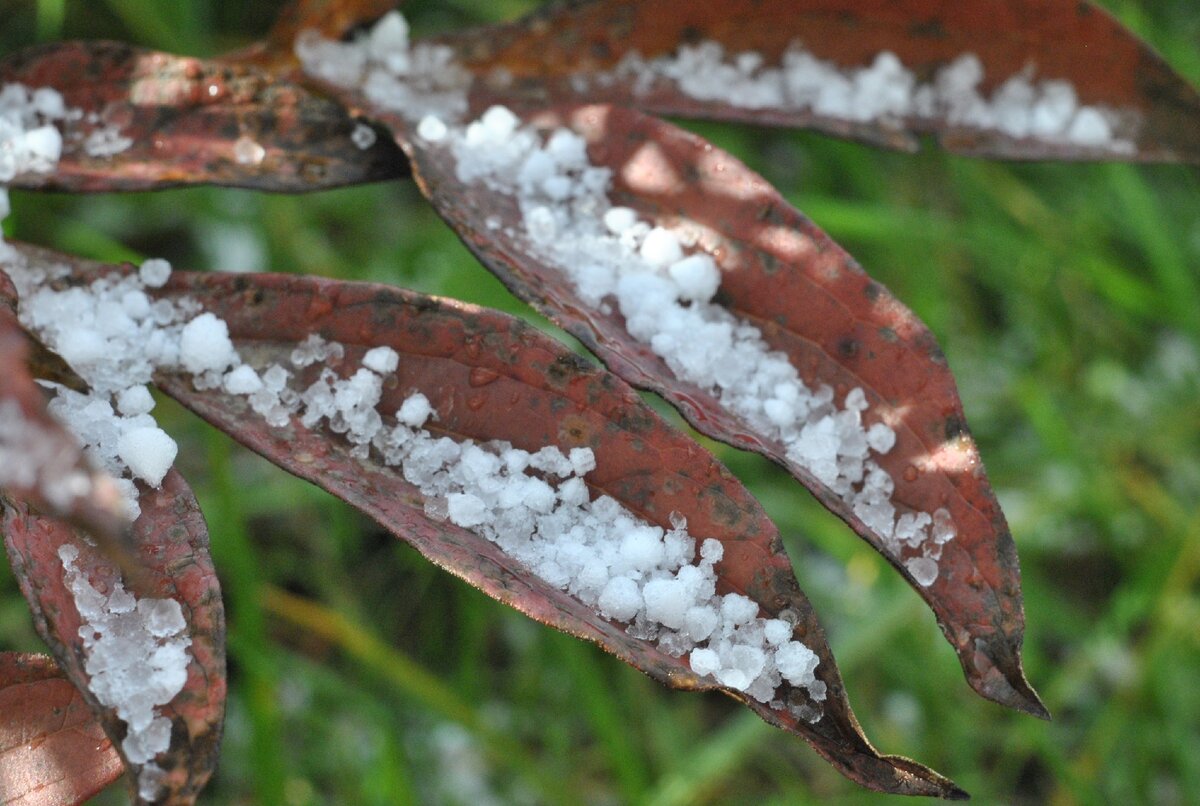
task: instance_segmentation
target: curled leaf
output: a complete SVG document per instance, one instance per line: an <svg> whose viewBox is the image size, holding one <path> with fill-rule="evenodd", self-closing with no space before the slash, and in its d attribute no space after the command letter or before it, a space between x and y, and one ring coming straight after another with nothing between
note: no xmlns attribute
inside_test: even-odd
<svg viewBox="0 0 1200 806"><path fill-rule="evenodd" d="M1097 5L1073 0L964 1L785 0L683 5L662 0L634 3L593 0L551 7L511 24L462 32L443 38L480 80L476 89L481 104L621 103L664 114L812 128L889 147L916 150L919 134L934 133L945 148L958 153L1016 159L1105 159L1200 162L1200 95L1148 46Z"/></svg>
<svg viewBox="0 0 1200 806"><path fill-rule="evenodd" d="M77 690L48 656L3 652L0 656L0 804L7 806L64 806L83 803L117 780L123 772L121 759Z"/></svg>
<svg viewBox="0 0 1200 806"><path fill-rule="evenodd" d="M172 470L159 490L144 490L140 501L142 513L133 530L148 581L135 613L162 612L164 601L178 602L184 626L168 640L161 623L147 622L146 635L186 648L186 676L179 691L153 711L155 718L165 718L170 744L149 763L132 762L129 742L134 731L110 700L96 693L96 679L117 664L116 678L105 677L105 691L123 690L125 703L150 694L165 684L156 664L166 662L152 653L143 658L137 653L150 650L151 639L121 638L129 632L119 629L106 638L96 620L101 609L108 615L129 613L119 571L62 522L34 514L22 502L0 499L5 543L14 572L33 613L35 626L70 681L82 694L131 771L136 802L193 803L215 767L224 714L225 690L224 617L218 584L208 551L208 535L194 498L183 479Z"/></svg>
<svg viewBox="0 0 1200 806"><path fill-rule="evenodd" d="M163 292L172 297L188 296L225 321L240 356L253 367L290 366L301 390L327 367L343 377L355 373L368 349L388 346L400 355L399 367L386 380L377 410L386 416L419 389L439 415L428 431L457 440L505 440L522 449L591 447L598 466L585 478L593 496L609 495L652 524L670 528L672 512L686 517L690 532L722 541L725 559L716 567L718 593L742 592L772 616L786 612L796 625L794 634L821 658L816 673L829 692L822 703L784 682L774 703L762 703L693 672L685 660L668 654L651 640L639 638L538 576L490 541L443 518L430 517L422 492L376 454L357 456L348 440L323 428L307 429L295 414L273 427L251 411L246 398L216 389L200 390L182 376L162 375L160 387L248 447L362 510L438 565L495 598L550 626L596 643L656 679L678 689L719 689L749 706L770 723L803 737L853 781L884 791L952 797L962 794L951 782L908 759L879 755L864 738L849 707L823 632L797 583L775 528L748 492L706 451L659 419L620 379L592 367L560 345L509 316L464 304L379 286L270 275L233 276L176 272ZM344 353L322 365L297 366L290 356L312 333L343 346Z"/></svg>
<svg viewBox="0 0 1200 806"><path fill-rule="evenodd" d="M35 47L15 53L0 61L0 83L18 82L31 89L50 87L61 93L67 109L47 117L63 134L63 154L54 173L18 175L13 186L78 191L142 190L193 184L214 184L273 191L309 191L406 176L406 162L389 137L379 137L367 124L352 118L338 104L320 97L270 71L247 64L232 64L169 55L113 42L74 42Z"/></svg>
<svg viewBox="0 0 1200 806"><path fill-rule="evenodd" d="M704 140L649 116L615 107L593 106L542 114L538 119L551 126L567 125L586 139L590 163L612 169L611 203L631 208L648 223L687 234L720 268L720 285L714 302L741 322L756 325L769 349L782 353L808 389L829 386L836 406L861 388L865 425L884 424L895 434L895 445L871 456L894 487L883 516L872 516L851 493L838 493L794 452L800 441L790 442L758 420L724 405L714 389L682 379L649 344L632 337L613 297L590 304L566 272L532 242L516 197L485 182L463 183L452 148L415 139L408 144L418 184L471 250L515 292L587 344L616 373L637 386L663 394L701 433L777 460L896 567L931 606L972 687L989 699L1044 717L1045 710L1022 673L1020 658L1024 621L1016 549L967 427L952 375L932 334L914 315L760 177ZM905 535L909 527L933 519L933 529Z"/></svg>

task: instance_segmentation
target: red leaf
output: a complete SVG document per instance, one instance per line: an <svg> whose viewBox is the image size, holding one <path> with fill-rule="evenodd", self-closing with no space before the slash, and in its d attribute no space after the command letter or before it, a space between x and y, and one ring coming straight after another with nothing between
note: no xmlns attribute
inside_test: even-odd
<svg viewBox="0 0 1200 806"><path fill-rule="evenodd" d="M935 132L944 147L958 153L1017 159L1113 159L1200 162L1200 96L1156 53L1095 4L1071 0L752 0L720 4L594 0L551 7L510 25L476 29L445 37L469 69L484 80L476 88L481 106L491 102L547 104L607 101L635 105L657 113L808 127L885 146L916 150L918 133ZM779 68L783 54L794 44L842 72L869 68L879 53L890 50L919 82L928 82L936 72L964 54L976 53L984 68L981 92L989 100L1002 83L1032 65L1034 85L1046 79L1073 83L1080 105L1110 108L1138 119L1127 148L1089 147L1053 138L1017 137L958 123L939 112L924 117L910 112L861 122L827 104L818 115L811 104L767 98L755 103L748 92L733 93L737 100L703 100L666 78L639 88L635 76L611 74L623 57L635 51L647 59L673 55L680 46L693 46L704 40L723 45L726 64L745 51L762 55L764 69ZM727 76L715 83L728 88L733 80Z"/></svg>
<svg viewBox="0 0 1200 806"><path fill-rule="evenodd" d="M223 720L225 695L224 618L219 588L208 550L207 532L194 498L181 476L171 470L160 490L145 490L140 499L142 513L133 530L148 582L140 597L170 598L182 604L189 644L186 684L170 701L155 710L171 722L170 748L153 759L163 770L163 795L173 803L193 803L215 767ZM137 781L144 765L130 763L122 743L127 733L127 723L92 693L92 675L86 670L87 654L79 634L82 622L59 549L69 545L79 553L73 565L94 590L110 595L121 578L116 569L61 522L33 514L23 504L2 498L4 540L19 584L33 612L35 625L70 681L80 690Z"/></svg>
<svg viewBox="0 0 1200 806"><path fill-rule="evenodd" d="M0 804L7 806L64 806L83 803L117 780L123 772L121 759L75 688L48 656L2 652L0 656Z"/></svg>
<svg viewBox="0 0 1200 806"><path fill-rule="evenodd" d="M19 82L31 88L50 87L62 93L67 106L84 112L80 118L56 122L64 134L64 154L54 174L24 174L12 182L14 186L79 191L139 190L202 183L276 191L308 191L406 176L406 161L388 137L365 135L371 143L364 151L351 135L367 131L337 104L317 96L271 72L253 66L173 56L112 42L75 42L29 48L0 61L0 82ZM89 156L86 139L105 129L130 141L128 147L110 156Z"/></svg>
<svg viewBox="0 0 1200 806"><path fill-rule="evenodd" d="M42 512L68 520L98 539L112 559L131 569L131 548L127 535L128 525L119 491L107 475L94 469L84 456L78 443L46 410L45 396L35 383L29 367L31 347L43 349L21 327L14 312L15 292L6 274L0 270L0 457L0 488L35 505Z"/></svg>
<svg viewBox="0 0 1200 806"><path fill-rule="evenodd" d="M1047 713L1022 673L1020 658L1024 621L1015 546L968 431L952 375L932 334L912 313L864 273L854 260L749 169L703 140L657 119L619 108L596 106L542 116L542 123L563 120L588 140L590 162L613 169L612 203L632 207L649 222L699 231L699 247L714 257L722 272L718 302L741 319L758 325L771 349L785 352L809 389L828 383L839 402L856 386L865 390L872 417L895 427L898 441L891 451L873 458L892 477L897 514L949 511L958 536L946 544L933 585L918 585L904 563L914 559L889 549L885 539L863 523L847 502L788 456L779 439L721 406L712 391L678 379L660 357L628 334L621 313L584 302L571 279L532 249L514 197L480 183L464 184L456 175L456 159L448 148L409 143L415 178L431 201L477 256L515 292L583 341L615 372L637 386L661 393L702 433L777 460L894 564L932 607L973 688L992 700L1044 717ZM379 118L403 132L403 120L380 112Z"/></svg>
<svg viewBox="0 0 1200 806"><path fill-rule="evenodd" d="M816 674L829 688L820 719L810 725L791 710L813 704L802 689L784 685L776 708L694 674L688 664L629 634L571 596L545 583L484 537L426 515L421 492L375 458L357 459L344 437L303 427L294 415L284 427L271 427L250 410L245 397L196 390L190 380L168 375L158 380L161 387L222 429L286 469L330 491L370 515L437 564L545 624L595 642L660 681L681 689L719 689L748 705L770 723L802 736L854 781L885 791L958 797L963 794L949 781L908 759L879 755L864 738L851 712L821 627L797 584L775 528L746 490L707 452L659 419L630 388L514 318L471 306L384 287L272 275L175 274L159 296L189 297L225 321L241 356L253 366L288 363L295 347L313 332L345 346L345 359L333 365L345 375L360 363L367 348L386 345L403 355L401 367L386 385L379 411L394 411L414 388L423 391L440 415L433 433L480 440L505 439L520 448L589 446L596 451L598 468L587 476L593 492L611 495L647 521L669 528L671 512L683 513L696 534L719 539L726 548L718 579L718 592L743 591L772 616L788 610L796 617L796 634L821 658ZM28 261L70 262L75 282L118 269L20 246ZM25 543L41 546L40 564L53 563L53 539ZM26 587L42 576L26 563L17 570ZM300 383L313 380L322 367L296 370Z"/></svg>

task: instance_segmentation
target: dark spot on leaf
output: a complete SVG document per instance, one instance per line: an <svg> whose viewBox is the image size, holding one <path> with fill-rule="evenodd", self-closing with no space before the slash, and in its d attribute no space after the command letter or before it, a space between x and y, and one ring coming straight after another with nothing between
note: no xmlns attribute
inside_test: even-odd
<svg viewBox="0 0 1200 806"><path fill-rule="evenodd" d="M882 288L878 283L871 281L866 284L864 288L864 296L869 300L873 302L879 298L882 292Z"/></svg>
<svg viewBox="0 0 1200 806"><path fill-rule="evenodd" d="M840 355L847 358L855 357L860 349L860 343L857 339L850 337L845 337L838 341L837 349Z"/></svg>
<svg viewBox="0 0 1200 806"><path fill-rule="evenodd" d="M899 338L895 330L889 327L881 327L878 332L880 337L884 340L891 343L895 343L899 341Z"/></svg>
<svg viewBox="0 0 1200 806"><path fill-rule="evenodd" d="M944 426L944 436L947 441L952 441L969 434L966 424L960 416L956 414L952 414L946 418Z"/></svg>

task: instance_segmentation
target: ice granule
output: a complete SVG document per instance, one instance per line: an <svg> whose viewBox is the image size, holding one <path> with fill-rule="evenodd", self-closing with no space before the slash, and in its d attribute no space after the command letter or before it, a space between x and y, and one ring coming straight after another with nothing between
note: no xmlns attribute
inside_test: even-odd
<svg viewBox="0 0 1200 806"><path fill-rule="evenodd" d="M356 125L351 134L351 139L354 145L361 150L366 150L372 147L377 141L377 136L375 130L366 124L360 123Z"/></svg>
<svg viewBox="0 0 1200 806"><path fill-rule="evenodd" d="M388 374L395 371L399 363L399 355L395 350L389 347L384 346L373 348L366 352L362 360L363 366L380 374Z"/></svg>
<svg viewBox="0 0 1200 806"><path fill-rule="evenodd" d="M129 416L149 413L154 407L155 403L147 387L139 384L121 391L117 398L117 407L122 415Z"/></svg>
<svg viewBox="0 0 1200 806"><path fill-rule="evenodd" d="M939 575L938 564L933 560L926 557L914 557L905 561L905 566L916 582L925 588L932 585Z"/></svg>
<svg viewBox="0 0 1200 806"><path fill-rule="evenodd" d="M178 447L173 439L159 428L151 426L133 429L126 432L120 437L117 446L118 455L135 477L144 481L152 487L158 488L177 455Z"/></svg>
<svg viewBox="0 0 1200 806"><path fill-rule="evenodd" d="M183 328L180 339L180 359L185 369L192 373L200 373L208 370L223 371L237 361L237 356L230 338L226 323L211 313L203 313L193 319Z"/></svg>
<svg viewBox="0 0 1200 806"><path fill-rule="evenodd" d="M171 267L168 261L158 258L152 258L143 262L139 269L139 276L143 284L152 288L157 288L165 285L171 274Z"/></svg>

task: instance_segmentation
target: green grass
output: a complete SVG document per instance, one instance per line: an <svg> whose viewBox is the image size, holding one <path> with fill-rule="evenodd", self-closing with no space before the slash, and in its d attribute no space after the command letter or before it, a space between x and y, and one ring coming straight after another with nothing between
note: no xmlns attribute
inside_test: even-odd
<svg viewBox="0 0 1200 806"><path fill-rule="evenodd" d="M916 155L884 153L811 134L697 124L701 131L767 176L930 324L955 370L972 428L1019 545L1027 613L1026 668L1056 719L1043 724L976 698L926 609L875 554L764 459L708 443L754 490L783 531L802 585L822 616L864 729L882 751L915 757L955 779L982 803L1187 803L1200 801L1200 364L1200 182L1194 169L1165 166L1002 164L953 158L932 150ZM222 764L204 800L221 804L421 803L880 803L894 799L857 790L797 739L776 731L723 697L669 691L592 647L536 625L436 569L331 496L286 476L164 400L161 420L183 445L180 464L207 514L230 621L230 702ZM231 268L222 261L259 259L271 269L394 283L531 315L476 263L409 185L394 183L291 198L214 189L93 197L14 193L13 232L22 238L108 260L150 253L191 268ZM41 0L7 10L0 49L62 37L111 37L196 55L234 47L266 30L273 4L132 0ZM1109 5L1195 82L1200 82L1200 20L1189 1L1114 0ZM412 2L405 9L421 32L516 14L529 3ZM40 648L7 567L0 569L0 650ZM463 764L479 770L484 791L474 791Z"/></svg>

